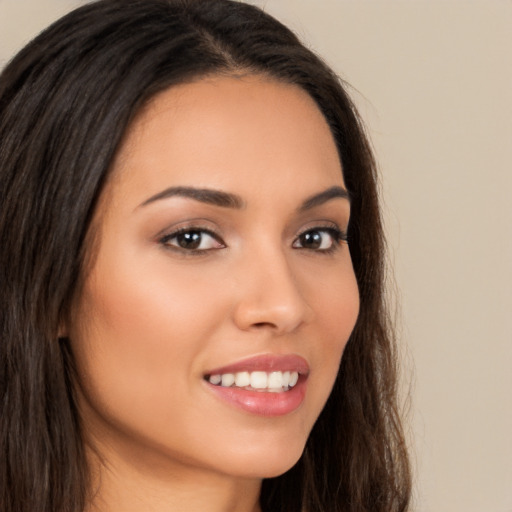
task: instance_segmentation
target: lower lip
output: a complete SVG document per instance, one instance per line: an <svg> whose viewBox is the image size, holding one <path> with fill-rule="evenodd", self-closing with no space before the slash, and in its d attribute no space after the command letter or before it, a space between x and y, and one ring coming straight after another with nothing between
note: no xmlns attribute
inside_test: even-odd
<svg viewBox="0 0 512 512"><path fill-rule="evenodd" d="M287 391L277 393L252 391L234 387L223 387L205 382L209 387L219 398L236 407L252 414L269 417L280 416L289 414L298 409L304 400L306 392L306 377L300 375L299 380L295 386Z"/></svg>

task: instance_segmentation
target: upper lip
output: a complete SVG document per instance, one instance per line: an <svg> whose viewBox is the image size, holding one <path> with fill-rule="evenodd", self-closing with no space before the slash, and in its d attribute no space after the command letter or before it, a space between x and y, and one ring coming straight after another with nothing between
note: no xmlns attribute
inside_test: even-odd
<svg viewBox="0 0 512 512"><path fill-rule="evenodd" d="M293 354L282 355L272 354L265 354L252 357L221 367L215 368L207 372L206 375L216 375L229 373L261 371L269 372L276 371L294 371L306 376L309 372L309 365L303 357Z"/></svg>

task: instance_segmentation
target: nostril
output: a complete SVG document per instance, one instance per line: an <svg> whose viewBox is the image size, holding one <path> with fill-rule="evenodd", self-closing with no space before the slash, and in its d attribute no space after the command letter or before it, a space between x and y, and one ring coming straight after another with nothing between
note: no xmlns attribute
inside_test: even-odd
<svg viewBox="0 0 512 512"><path fill-rule="evenodd" d="M253 324L253 327L259 328L270 327L275 327L277 326L270 322L258 322Z"/></svg>

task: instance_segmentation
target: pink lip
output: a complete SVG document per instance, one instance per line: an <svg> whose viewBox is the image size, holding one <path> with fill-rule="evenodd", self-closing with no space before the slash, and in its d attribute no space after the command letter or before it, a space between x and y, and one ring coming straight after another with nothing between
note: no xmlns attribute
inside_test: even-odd
<svg viewBox="0 0 512 512"><path fill-rule="evenodd" d="M223 401L229 404L252 414L270 417L286 415L298 409L304 400L306 392L309 366L305 359L296 355L273 355L270 354L251 358L210 371L205 375L215 375L229 373L260 371L298 371L299 379L296 385L290 390L278 393L248 390L234 387L224 387L211 384L205 379L205 383L214 394Z"/></svg>
<svg viewBox="0 0 512 512"><path fill-rule="evenodd" d="M228 373L234 373L246 371L250 372L255 371L264 371L268 372L275 371L296 371L303 376L309 374L309 365L305 359L297 355L292 354L286 355L265 354L265 355L252 357L241 361L208 371L205 375L216 375Z"/></svg>

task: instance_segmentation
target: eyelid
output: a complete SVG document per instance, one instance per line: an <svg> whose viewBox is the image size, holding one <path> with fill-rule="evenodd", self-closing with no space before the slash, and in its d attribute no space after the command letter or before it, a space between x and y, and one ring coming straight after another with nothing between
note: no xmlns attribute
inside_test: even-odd
<svg viewBox="0 0 512 512"><path fill-rule="evenodd" d="M310 223L299 231L295 238L297 238L306 233L310 231L318 230L319 231L323 230L326 231L333 231L340 234L345 242L348 237L347 230L340 228L337 222L326 220L321 220Z"/></svg>
<svg viewBox="0 0 512 512"><path fill-rule="evenodd" d="M157 232L154 236L154 240L157 242L163 238L181 231L194 230L203 230L220 237L218 227L211 221L203 217L194 217L189 219L173 222L171 223L167 222L164 227Z"/></svg>

